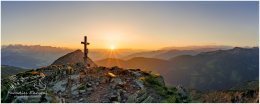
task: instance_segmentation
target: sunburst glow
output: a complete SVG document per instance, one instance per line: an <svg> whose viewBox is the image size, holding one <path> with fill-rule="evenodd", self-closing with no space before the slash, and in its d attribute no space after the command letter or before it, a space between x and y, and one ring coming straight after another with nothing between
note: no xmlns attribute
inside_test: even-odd
<svg viewBox="0 0 260 104"><path fill-rule="evenodd" d="M115 50L117 48L113 45L111 45L110 48L110 50Z"/></svg>

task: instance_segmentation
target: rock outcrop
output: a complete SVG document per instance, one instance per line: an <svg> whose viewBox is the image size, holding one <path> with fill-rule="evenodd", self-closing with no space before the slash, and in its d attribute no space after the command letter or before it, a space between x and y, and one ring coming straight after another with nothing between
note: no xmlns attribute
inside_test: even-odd
<svg viewBox="0 0 260 104"><path fill-rule="evenodd" d="M12 94L5 95L7 101L16 102L32 103L33 102L43 102L64 103L62 102L71 103L149 103L172 102L188 102L188 100L181 95L177 91L175 87L171 89L166 87L164 83L163 77L157 74L151 74L151 72L146 72L139 69L124 69L117 67L108 68L104 67L96 67L86 68L86 66L81 63L74 63L76 64L53 65L29 71L15 75L8 79L11 82L23 82L13 86L28 86L17 89L13 89L9 90L10 92L15 91L29 91L28 88L37 92L42 91L47 93L38 97L33 97L29 96L25 99L26 98L12 98ZM38 86L46 86L45 89L35 89L32 84L26 84L29 83L38 83L39 79L40 79L41 85ZM25 79L31 79L29 80L23 80Z"/></svg>
<svg viewBox="0 0 260 104"><path fill-rule="evenodd" d="M51 65L62 65L70 63L84 63L83 56L84 58L84 55L82 51L80 50L76 50L76 51L69 53L61 57L54 61ZM97 66L88 56L87 62L88 60L88 64L91 66L89 67L95 67Z"/></svg>

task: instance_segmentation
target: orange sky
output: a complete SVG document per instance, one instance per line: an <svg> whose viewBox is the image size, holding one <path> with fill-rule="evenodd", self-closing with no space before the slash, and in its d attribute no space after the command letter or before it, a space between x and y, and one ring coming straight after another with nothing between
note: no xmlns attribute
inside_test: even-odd
<svg viewBox="0 0 260 104"><path fill-rule="evenodd" d="M2 9L2 18L1 41L2 45L11 44L45 45L60 47L79 48L83 48L80 43L83 39L84 35L87 35L90 43L89 48L109 48L113 46L117 48L148 49L159 49L164 47L177 46L204 45L218 45L241 46L258 46L258 36L259 38L258 23L258 2L223 2L219 1L213 2L179 2L175 1L161 2L94 2L87 1L81 2L66 2L62 1L50 2L46 1L36 2L7 2L5 1L1 3Z"/></svg>

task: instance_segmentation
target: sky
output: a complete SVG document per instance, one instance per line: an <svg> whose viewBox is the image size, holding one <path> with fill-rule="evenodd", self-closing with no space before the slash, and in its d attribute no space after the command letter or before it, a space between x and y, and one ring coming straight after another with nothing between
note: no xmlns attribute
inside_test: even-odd
<svg viewBox="0 0 260 104"><path fill-rule="evenodd" d="M259 28L259 16L258 1L172 1L86 1L1 1L1 45L16 44L39 45L75 48L80 48L84 47L80 43L83 39L84 34L88 36L89 48L108 48L112 47L117 48L146 49L159 49L165 47L175 46L206 45L218 45L241 46L258 46Z"/></svg>

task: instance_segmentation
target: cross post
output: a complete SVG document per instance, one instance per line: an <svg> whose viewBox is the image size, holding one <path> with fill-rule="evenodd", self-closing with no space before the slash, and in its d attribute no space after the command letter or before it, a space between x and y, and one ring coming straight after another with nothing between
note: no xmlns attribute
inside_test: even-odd
<svg viewBox="0 0 260 104"><path fill-rule="evenodd" d="M89 45L89 43L87 41L87 36L84 36L84 42L82 42L80 43L84 45L84 57L83 58L86 65L88 66L87 57L88 59L88 50L87 45Z"/></svg>

